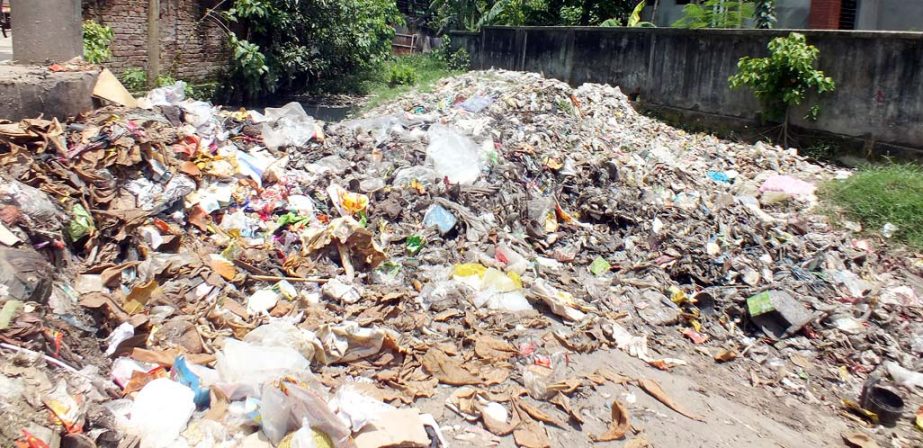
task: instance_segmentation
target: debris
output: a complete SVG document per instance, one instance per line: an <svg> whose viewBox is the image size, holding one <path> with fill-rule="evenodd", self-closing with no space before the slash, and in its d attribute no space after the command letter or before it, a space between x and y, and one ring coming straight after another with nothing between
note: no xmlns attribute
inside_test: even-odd
<svg viewBox="0 0 923 448"><path fill-rule="evenodd" d="M645 378L637 380L638 386L643 390L666 406L680 414L693 420L704 421L704 419L685 410L672 400L663 390L658 383L653 380Z"/></svg>
<svg viewBox="0 0 923 448"><path fill-rule="evenodd" d="M109 69L103 69L97 77L96 84L92 93L95 96L122 106L129 107L137 107L137 102L131 94L121 83Z"/></svg>
<svg viewBox="0 0 923 448"><path fill-rule="evenodd" d="M623 404L617 400L613 400L612 407L612 422L607 432L598 436L590 436L596 442L603 442L617 440L624 438L630 427L629 415L627 410Z"/></svg>
<svg viewBox="0 0 923 448"><path fill-rule="evenodd" d="M842 433L843 440L851 447L858 448L879 448L879 445L869 435L857 431Z"/></svg>

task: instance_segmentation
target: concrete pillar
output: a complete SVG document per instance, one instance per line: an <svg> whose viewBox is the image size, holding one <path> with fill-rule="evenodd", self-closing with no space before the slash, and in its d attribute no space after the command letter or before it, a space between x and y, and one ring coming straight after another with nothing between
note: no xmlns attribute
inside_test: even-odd
<svg viewBox="0 0 923 448"><path fill-rule="evenodd" d="M81 55L83 50L82 37L82 23L81 0L11 0L13 42L13 60L19 63L30 64L44 64L48 62L63 62Z"/></svg>

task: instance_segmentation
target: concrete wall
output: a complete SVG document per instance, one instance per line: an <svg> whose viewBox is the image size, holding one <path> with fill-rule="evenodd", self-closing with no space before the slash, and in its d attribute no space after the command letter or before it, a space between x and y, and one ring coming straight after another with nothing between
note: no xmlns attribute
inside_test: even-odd
<svg viewBox="0 0 923 448"><path fill-rule="evenodd" d="M210 20L201 20L206 10L218 2L198 0L161 0L160 22L161 44L160 52L161 72L186 81L203 81L211 78L226 65L228 55L225 43L226 37L222 30ZM105 65L118 75L130 68L144 69L147 64L147 16L148 0L83 0L83 17L111 27L115 35L112 47L112 60Z"/></svg>
<svg viewBox="0 0 923 448"><path fill-rule="evenodd" d="M747 89L731 90L727 82L741 56L765 56L771 37L786 35L788 31L728 30L692 30L648 28L487 27L478 36L467 33L452 36L454 46L465 46L472 55L472 66L479 69L496 68L534 71L578 85L587 82L606 83L617 86L646 104L737 119L755 120L760 110L759 104ZM821 98L822 113L817 123L802 119L803 111L796 111L794 123L805 128L858 138L873 137L876 141L923 149L923 34L866 32L807 31L808 40L822 51L818 66L837 82L836 91Z"/></svg>
<svg viewBox="0 0 923 448"><path fill-rule="evenodd" d="M11 18L16 38L13 42L13 59L19 63L28 63L45 64L49 62L64 62L82 54L82 37L80 7L80 0L14 0L11 4Z"/></svg>
<svg viewBox="0 0 923 448"><path fill-rule="evenodd" d="M26 118L35 118L43 115L45 119L55 118L64 119L93 109L92 91L98 74L94 71L84 72L65 72L53 73L42 67L10 65L0 69L0 117L14 121Z"/></svg>

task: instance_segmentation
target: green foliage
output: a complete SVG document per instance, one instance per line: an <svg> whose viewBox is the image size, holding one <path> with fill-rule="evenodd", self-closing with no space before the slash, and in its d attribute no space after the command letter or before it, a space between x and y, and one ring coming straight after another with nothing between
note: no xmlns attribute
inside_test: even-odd
<svg viewBox="0 0 923 448"><path fill-rule="evenodd" d="M754 6L752 2L737 0L707 0L701 3L689 3L683 7L683 17L672 24L673 27L698 29L699 28L739 28L743 26L745 21L753 16Z"/></svg>
<svg viewBox="0 0 923 448"><path fill-rule="evenodd" d="M759 29L770 29L774 27L776 22L774 7L774 0L757 0L756 2L754 16L755 27Z"/></svg>
<svg viewBox="0 0 923 448"><path fill-rule="evenodd" d="M622 23L620 19L612 18L611 18L602 22L599 26L604 27L618 27L622 26Z"/></svg>
<svg viewBox="0 0 923 448"><path fill-rule="evenodd" d="M560 9L561 24L568 26L575 26L580 24L581 19L583 15L583 10L581 6L565 6Z"/></svg>
<svg viewBox="0 0 923 448"><path fill-rule="evenodd" d="M770 56L765 58L744 57L739 60L737 73L729 78L731 88L748 87L761 102L769 119L776 120L786 118L789 108L803 103L811 90L821 93L835 90L835 81L814 67L820 51L815 47L807 44L805 36L798 33L792 33L788 36L774 38L769 44ZM810 116L816 116L820 109L816 105L811 108Z"/></svg>
<svg viewBox="0 0 923 448"><path fill-rule="evenodd" d="M121 80L122 84L130 91L135 92L143 91L147 86L147 74L144 69L135 67L127 69L122 73Z"/></svg>
<svg viewBox="0 0 923 448"><path fill-rule="evenodd" d="M94 21L88 20L83 22L82 28L83 38L83 56L86 61L93 64L99 64L108 61L112 57L110 46L114 37L114 33L110 27L101 25Z"/></svg>
<svg viewBox="0 0 923 448"><path fill-rule="evenodd" d="M447 62L447 65L450 70L463 71L469 70L470 62L470 55L466 48L460 48L453 52L450 56Z"/></svg>
<svg viewBox="0 0 923 448"><path fill-rule="evenodd" d="M157 77L156 82L156 87L162 87L171 86L175 85L177 81L171 74L167 73L168 74L162 74Z"/></svg>
<svg viewBox="0 0 923 448"><path fill-rule="evenodd" d="M846 180L829 182L820 189L821 196L829 202L841 208L848 218L859 221L870 231L876 232L889 222L898 228L893 237L918 249L923 249L923 206L923 172L917 165L889 165L868 167L859 171Z"/></svg>
<svg viewBox="0 0 923 448"><path fill-rule="evenodd" d="M222 15L226 20L237 23L238 33L230 36L232 52L231 68L224 83L226 97L252 99L271 92L299 92L316 83L376 67L389 57L394 34L393 25L401 23L402 19L394 1L382 0L233 0L230 9Z"/></svg>
<svg viewBox="0 0 923 448"><path fill-rule="evenodd" d="M186 98L204 101L210 101L214 99L218 89L219 85L217 82L205 82L207 83L193 84L187 83L184 93L185 91Z"/></svg>
<svg viewBox="0 0 923 448"><path fill-rule="evenodd" d="M392 61L385 62L385 70L375 71L370 78L362 80L349 79L350 87L353 92L363 93L367 95L367 101L363 109L370 109L394 99L403 94L413 90L424 92L431 91L433 87L439 80L449 76L457 75L461 72L451 69L445 61L445 56L441 56L437 53L418 54L399 57ZM412 67L417 76L415 85L391 85L388 79L392 66L403 65Z"/></svg>
<svg viewBox="0 0 923 448"><path fill-rule="evenodd" d="M555 26L600 25L603 21L615 19L624 23L638 0L432 0L430 7L430 26L442 32L449 30L463 29L476 32L481 26L494 25L516 26L523 25Z"/></svg>
<svg viewBox="0 0 923 448"><path fill-rule="evenodd" d="M397 63L389 67L387 77L389 86L404 85L412 85L416 83L419 78L413 66L403 63Z"/></svg>

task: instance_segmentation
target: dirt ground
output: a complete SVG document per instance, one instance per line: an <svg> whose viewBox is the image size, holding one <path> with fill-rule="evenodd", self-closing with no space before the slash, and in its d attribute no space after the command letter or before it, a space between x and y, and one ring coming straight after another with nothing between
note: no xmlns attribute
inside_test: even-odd
<svg viewBox="0 0 923 448"><path fill-rule="evenodd" d="M611 402L614 397L627 406L636 435L630 432L626 440L641 436L655 447L767 447L843 447L841 433L849 429L846 423L835 415L836 411L806 404L789 397L777 398L767 390L753 387L739 374L724 366L715 365L703 355L697 360L689 359L691 365L676 368L669 372L653 369L643 362L615 349L591 354L573 356L571 369L575 374L590 373L600 368L608 368L630 378L651 378L658 382L669 396L688 410L704 418L704 423L693 420L676 413L634 385L617 385L608 383L598 387L595 394L576 394L571 401L586 421L584 425L563 429L546 425L553 447L621 447L626 442L593 443L588 436L603 433L611 420ZM440 422L451 447L479 447L486 446L515 447L512 437L496 438L482 429L479 423L469 424L444 405L444 401L453 388L442 387L438 396L416 403L425 411L431 413ZM563 419L565 414L555 408L542 403L542 409Z"/></svg>

